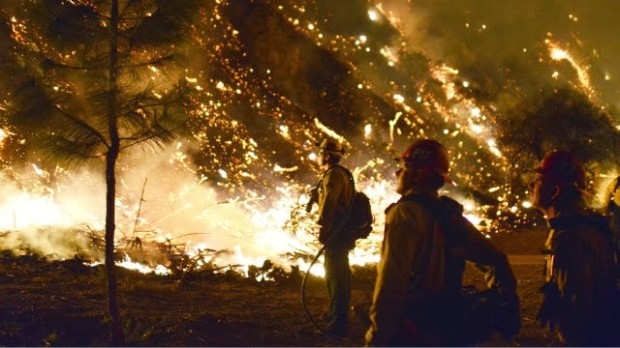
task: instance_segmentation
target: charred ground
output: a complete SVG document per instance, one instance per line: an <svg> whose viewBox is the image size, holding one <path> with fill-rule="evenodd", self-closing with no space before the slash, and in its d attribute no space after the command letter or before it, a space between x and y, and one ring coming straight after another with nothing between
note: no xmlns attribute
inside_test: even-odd
<svg viewBox="0 0 620 348"><path fill-rule="evenodd" d="M285 273L277 269L269 270L276 281L260 282L242 277L233 271L216 274L209 272L197 272L185 277L145 275L119 268L119 292L128 344L136 346L358 346L363 344L364 325L353 313L349 337L340 339L324 336L316 331L305 317L300 299L301 274L297 272ZM0 289L3 298L0 302L0 346L107 346L108 330L105 320L107 311L106 292L103 266L91 267L83 265L83 260L50 261L36 256L15 256L5 251L0 259ZM515 265L514 269L518 279L522 311L522 330L514 342L505 342L498 336L487 342L484 346L545 346L553 343L535 323L536 310L541 300L538 289L543 279L539 265ZM491 239L502 248L513 254L534 254L542 241L542 232L514 232L495 236ZM354 268L352 305L365 307L369 304L375 276L375 267ZM323 279L313 278L308 283L307 302L311 312L319 319L328 307ZM467 283L483 287L481 280L471 268L467 273Z"/></svg>

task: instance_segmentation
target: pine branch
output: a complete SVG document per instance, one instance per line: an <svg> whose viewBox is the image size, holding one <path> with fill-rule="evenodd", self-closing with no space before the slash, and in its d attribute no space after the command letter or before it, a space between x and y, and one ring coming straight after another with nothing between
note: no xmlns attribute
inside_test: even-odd
<svg viewBox="0 0 620 348"><path fill-rule="evenodd" d="M100 140L105 147L109 148L110 146L109 144L103 135L93 127L84 121L66 112L56 105L51 106L62 115L83 128Z"/></svg>
<svg viewBox="0 0 620 348"><path fill-rule="evenodd" d="M147 66L154 65L160 65L169 60L174 60L172 59L178 55L175 54L167 54L169 55L162 56L152 60L148 61L141 62L128 64L120 64L119 67L122 68L134 68Z"/></svg>
<svg viewBox="0 0 620 348"><path fill-rule="evenodd" d="M121 151L144 142L152 141L152 140L157 138L158 136L157 134L153 134L149 136L139 139L122 138L122 140L136 140L126 145L121 146Z"/></svg>
<svg viewBox="0 0 620 348"><path fill-rule="evenodd" d="M95 70L100 70L100 66L86 66L68 65L68 64L57 61L49 57L42 54L43 62L43 64L54 67L59 68L74 70L90 71Z"/></svg>

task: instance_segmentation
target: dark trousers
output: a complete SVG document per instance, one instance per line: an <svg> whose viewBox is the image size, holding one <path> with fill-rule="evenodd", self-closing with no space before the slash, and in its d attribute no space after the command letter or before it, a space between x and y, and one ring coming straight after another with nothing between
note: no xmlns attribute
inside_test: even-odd
<svg viewBox="0 0 620 348"><path fill-rule="evenodd" d="M331 318L335 325L346 327L348 323L348 312L351 294L351 273L348 256L349 250L345 248L326 248L324 257L325 275L328 293L331 301L330 312Z"/></svg>

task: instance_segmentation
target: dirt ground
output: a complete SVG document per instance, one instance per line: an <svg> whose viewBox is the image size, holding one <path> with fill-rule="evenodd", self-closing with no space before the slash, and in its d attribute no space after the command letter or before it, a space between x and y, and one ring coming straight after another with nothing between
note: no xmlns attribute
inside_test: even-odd
<svg viewBox="0 0 620 348"><path fill-rule="evenodd" d="M299 273L276 273L276 282L258 282L238 276L231 272L223 274L197 273L181 282L174 277L147 275L121 269L119 276L119 295L128 345L137 346L356 346L363 345L364 324L352 314L348 338L337 338L324 336L314 329L305 316L300 297L301 277ZM103 266L85 267L80 260L50 261L31 256L15 257L5 252L0 259L0 346L107 346L106 298ZM522 310L522 330L513 342L505 342L498 335L482 346L552 346L552 341L535 323L536 311L542 299L537 289L543 281L541 267L537 265L518 265L514 267L517 278ZM515 232L491 239L498 245L514 254L534 254L542 241L542 233ZM375 277L375 267L354 268L352 305L368 306ZM307 302L310 310L317 319L327 310L327 297L323 280L311 277L307 289ZM467 270L466 283L482 287L482 278L472 270Z"/></svg>

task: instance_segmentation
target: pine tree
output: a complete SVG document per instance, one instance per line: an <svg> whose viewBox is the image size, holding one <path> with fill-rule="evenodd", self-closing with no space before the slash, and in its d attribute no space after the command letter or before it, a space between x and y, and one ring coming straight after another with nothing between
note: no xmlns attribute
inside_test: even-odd
<svg viewBox="0 0 620 348"><path fill-rule="evenodd" d="M11 85L3 88L11 91L6 113L10 124L17 128L28 144L34 144L31 150L39 152L58 162L80 165L91 159L104 159L106 183L105 256L110 322L111 343L115 345L125 344L117 295L117 281L114 260L116 178L116 164L120 153L137 145L161 145L172 140L176 133L183 130L189 79L182 60L188 51L192 27L200 1L190 0L64 0L13 0L3 2L2 14L10 25L12 42L10 55L13 64L3 64L4 71L12 76Z"/></svg>

